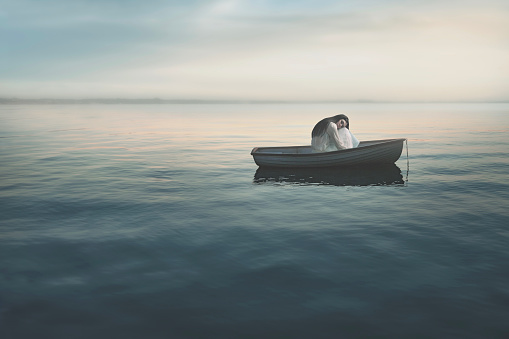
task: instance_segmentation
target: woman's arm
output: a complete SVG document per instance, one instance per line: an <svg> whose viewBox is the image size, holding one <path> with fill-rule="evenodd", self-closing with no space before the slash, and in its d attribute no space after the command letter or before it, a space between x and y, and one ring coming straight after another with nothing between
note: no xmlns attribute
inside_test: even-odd
<svg viewBox="0 0 509 339"><path fill-rule="evenodd" d="M346 149L346 147L342 142L340 139L337 127L337 125L331 122L328 127L327 129L327 133L338 149Z"/></svg>

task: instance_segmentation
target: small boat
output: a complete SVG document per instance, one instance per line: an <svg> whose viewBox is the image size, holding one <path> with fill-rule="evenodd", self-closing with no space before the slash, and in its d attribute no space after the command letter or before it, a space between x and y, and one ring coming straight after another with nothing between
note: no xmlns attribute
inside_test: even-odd
<svg viewBox="0 0 509 339"><path fill-rule="evenodd" d="M387 139L381 140L361 141L358 147L329 152L315 153L310 146L267 147L256 147L250 152L256 164L261 167L306 167L310 168L323 167L340 167L355 166L373 164L386 164L395 163L400 157L403 149L403 145L406 140L404 137L397 139Z"/></svg>

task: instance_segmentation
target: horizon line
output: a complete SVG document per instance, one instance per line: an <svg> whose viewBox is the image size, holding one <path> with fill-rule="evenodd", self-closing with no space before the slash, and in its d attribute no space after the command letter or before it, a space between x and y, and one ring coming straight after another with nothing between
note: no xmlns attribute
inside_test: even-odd
<svg viewBox="0 0 509 339"><path fill-rule="evenodd" d="M509 103L509 100L371 100L367 99L347 100L292 100L260 99L162 99L157 97L153 98L59 98L36 98L0 97L0 104L279 104L291 103L306 104L329 103L389 103L393 104L402 103L487 103Z"/></svg>

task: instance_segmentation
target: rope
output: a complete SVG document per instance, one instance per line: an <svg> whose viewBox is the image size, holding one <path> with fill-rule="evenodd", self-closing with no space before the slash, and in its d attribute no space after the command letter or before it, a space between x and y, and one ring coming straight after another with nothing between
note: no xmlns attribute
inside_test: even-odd
<svg viewBox="0 0 509 339"><path fill-rule="evenodd" d="M407 161L407 166L406 179L406 183L408 183L409 166L409 162L408 147L408 139L405 139L406 145Z"/></svg>

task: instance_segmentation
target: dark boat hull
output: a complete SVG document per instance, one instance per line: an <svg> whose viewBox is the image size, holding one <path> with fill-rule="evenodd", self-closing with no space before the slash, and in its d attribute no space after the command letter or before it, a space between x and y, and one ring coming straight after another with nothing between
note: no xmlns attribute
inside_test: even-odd
<svg viewBox="0 0 509 339"><path fill-rule="evenodd" d="M364 141L360 143L359 147L331 152L313 153L310 146L276 147L264 147L254 148L251 153L256 164L262 167L301 167L305 168L318 167L339 167L358 166L372 164L386 164L395 163L400 157L402 152L405 139L388 139L384 140Z"/></svg>

